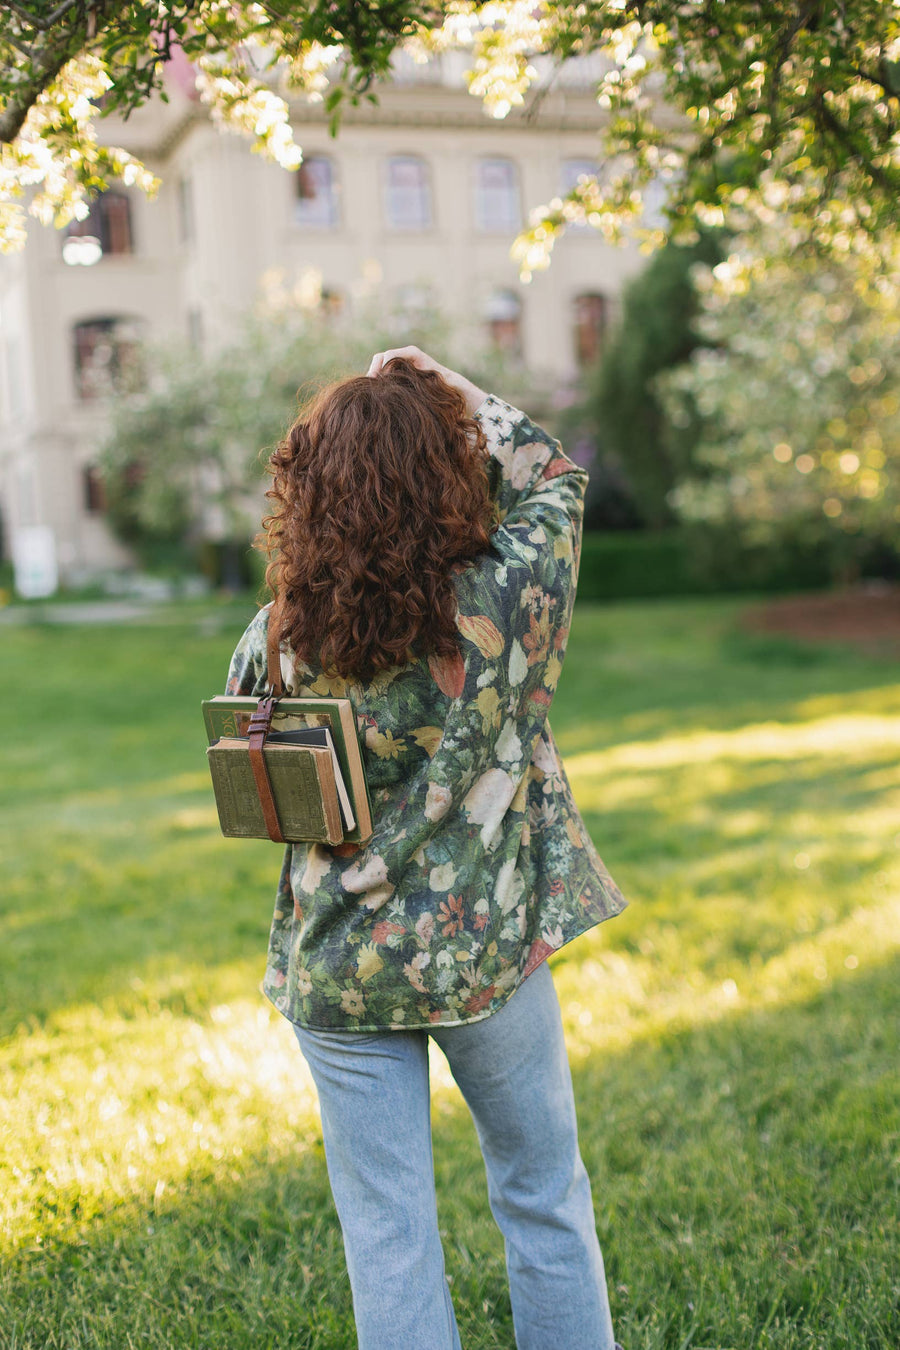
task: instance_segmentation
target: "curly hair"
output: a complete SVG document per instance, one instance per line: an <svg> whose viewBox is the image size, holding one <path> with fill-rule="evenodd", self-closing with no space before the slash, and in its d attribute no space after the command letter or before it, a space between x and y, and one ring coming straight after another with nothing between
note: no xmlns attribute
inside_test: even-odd
<svg viewBox="0 0 900 1350"><path fill-rule="evenodd" d="M352 377L324 390L303 410L270 458L272 512L263 519L267 585L277 598L280 635L299 658L342 676L368 681L376 672L427 655L451 657L457 652L455 574L488 549L497 514L489 485L485 436L479 423L469 415L463 395L432 371L424 371L397 357L377 376Z"/></svg>

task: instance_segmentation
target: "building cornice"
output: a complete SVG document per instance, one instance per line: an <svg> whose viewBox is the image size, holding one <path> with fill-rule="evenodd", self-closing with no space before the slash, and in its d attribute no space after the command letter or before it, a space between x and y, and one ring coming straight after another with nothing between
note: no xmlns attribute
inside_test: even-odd
<svg viewBox="0 0 900 1350"><path fill-rule="evenodd" d="M598 134L607 118L593 97L557 90L539 91L527 108L512 110L502 122L488 116L480 103L465 91L440 85L387 86L380 94L378 105L367 102L347 106L342 113L341 127L415 127L487 133L567 133ZM165 161L173 155L194 127L213 124L206 106L192 102L158 139L149 138L144 128L142 138L126 145L131 154L145 161ZM291 123L297 127L328 127L331 117L322 104L299 98L289 99ZM124 127L109 136L118 142L129 141Z"/></svg>

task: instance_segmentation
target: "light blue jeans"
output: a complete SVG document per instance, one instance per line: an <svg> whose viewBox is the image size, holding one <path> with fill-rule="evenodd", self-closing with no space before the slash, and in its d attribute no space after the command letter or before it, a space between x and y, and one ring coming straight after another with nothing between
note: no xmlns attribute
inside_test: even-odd
<svg viewBox="0 0 900 1350"><path fill-rule="evenodd" d="M431 1135L428 1036L436 1040L473 1115L486 1167L490 1207L504 1237L517 1350L613 1350L614 1344L603 1261L595 1227L589 1180L579 1152L571 1077L553 976L546 962L532 972L502 1009L480 1022L425 1031L362 1033L294 1028L318 1089L329 1178L343 1234L360 1350L460 1350L460 1341L447 1281L437 1219Z"/></svg>

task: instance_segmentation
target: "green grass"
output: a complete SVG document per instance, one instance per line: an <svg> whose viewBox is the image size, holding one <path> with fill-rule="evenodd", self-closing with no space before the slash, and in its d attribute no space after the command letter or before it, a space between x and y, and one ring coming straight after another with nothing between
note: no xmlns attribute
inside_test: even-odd
<svg viewBox="0 0 900 1350"><path fill-rule="evenodd" d="M554 958L618 1339L630 1350L895 1350L900 1340L900 1146L897 991L900 930L900 690L895 662L742 634L735 623L745 599L581 605L552 719L577 796L601 853L631 906ZM279 857L276 847L219 837L203 762L198 702L222 686L229 653L253 606L171 606L152 624L81 628L35 624L1 631L0 671L7 694L0 781L3 882L0 913L0 1346L5 1350L167 1350L171 1347L349 1350L356 1345L339 1233L329 1196L312 1086L289 1028L258 994ZM501 1243L489 1214L474 1130L439 1054L434 1055L434 1124L441 1221L464 1350L514 1346Z"/></svg>

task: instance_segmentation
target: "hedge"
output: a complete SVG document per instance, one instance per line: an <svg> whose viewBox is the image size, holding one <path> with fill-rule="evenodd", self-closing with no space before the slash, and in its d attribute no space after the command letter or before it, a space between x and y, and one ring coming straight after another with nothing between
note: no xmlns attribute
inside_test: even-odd
<svg viewBox="0 0 900 1350"><path fill-rule="evenodd" d="M799 541L784 541L776 547L748 545L726 531L697 531L682 527L665 530L587 532L584 536L577 596L582 600L592 600L751 591L788 591L828 587L846 576L846 559L837 548L812 547ZM857 549L852 570L862 576L900 576L900 554L874 545Z"/></svg>

